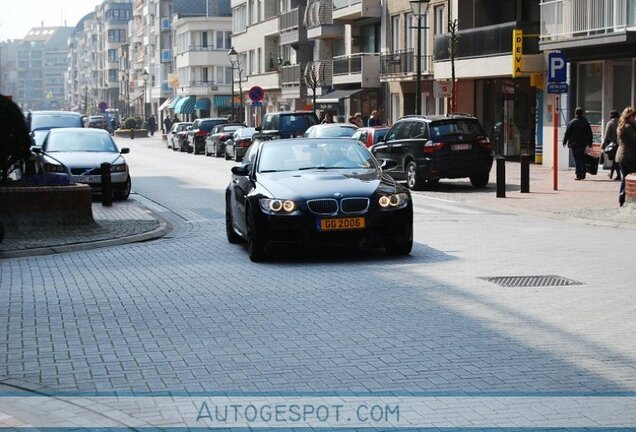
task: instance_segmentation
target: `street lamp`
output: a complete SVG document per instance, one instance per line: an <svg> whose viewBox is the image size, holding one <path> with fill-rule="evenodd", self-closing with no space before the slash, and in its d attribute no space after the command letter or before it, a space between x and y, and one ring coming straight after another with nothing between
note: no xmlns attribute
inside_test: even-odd
<svg viewBox="0 0 636 432"><path fill-rule="evenodd" d="M238 64L238 54L234 48L235 47L231 47L231 50L227 53L230 59L232 70L231 96L231 111L233 120L236 121L235 104L234 79L234 71L236 67L235 65Z"/></svg>
<svg viewBox="0 0 636 432"><path fill-rule="evenodd" d="M143 105L143 118L144 122L147 119L146 104L147 81L149 74L146 70L144 70L142 75L143 75L144 82L144 86Z"/></svg>
<svg viewBox="0 0 636 432"><path fill-rule="evenodd" d="M414 15L417 16L417 46L416 69L416 114L418 115L422 114L422 105L421 82L421 67L422 45L422 37L421 33L423 28L428 28L422 26L422 17L426 14L430 0L408 0Z"/></svg>

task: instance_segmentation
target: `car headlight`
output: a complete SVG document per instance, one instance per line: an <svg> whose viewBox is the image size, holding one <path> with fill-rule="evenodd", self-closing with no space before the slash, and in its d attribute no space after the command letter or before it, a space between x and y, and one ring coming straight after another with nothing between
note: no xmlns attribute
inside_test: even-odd
<svg viewBox="0 0 636 432"><path fill-rule="evenodd" d="M46 163L45 163L43 167L44 171L47 172L55 172L66 173L66 170L64 166L58 164Z"/></svg>
<svg viewBox="0 0 636 432"><path fill-rule="evenodd" d="M111 172L113 173L122 172L126 172L127 168L126 164L125 163L123 164L111 165Z"/></svg>
<svg viewBox="0 0 636 432"><path fill-rule="evenodd" d="M378 201L381 208L388 209L399 209L405 207L408 203L408 195L405 193L396 193L398 194L385 195L381 196Z"/></svg>
<svg viewBox="0 0 636 432"><path fill-rule="evenodd" d="M261 209L264 213L272 215L285 215L291 214L296 211L297 207L295 202L291 200L270 199L263 198L259 200Z"/></svg>

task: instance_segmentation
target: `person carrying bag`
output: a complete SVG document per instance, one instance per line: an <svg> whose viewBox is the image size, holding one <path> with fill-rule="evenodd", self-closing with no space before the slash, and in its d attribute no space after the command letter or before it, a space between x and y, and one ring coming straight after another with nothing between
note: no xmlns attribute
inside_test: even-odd
<svg viewBox="0 0 636 432"><path fill-rule="evenodd" d="M612 179L614 171L616 171L616 180L621 180L621 175L618 162L615 161L616 153L618 149L617 128L618 124L619 114L616 110L612 110L610 114L610 119L606 125L602 148L605 158L608 162L604 166L608 165L610 169L609 179Z"/></svg>

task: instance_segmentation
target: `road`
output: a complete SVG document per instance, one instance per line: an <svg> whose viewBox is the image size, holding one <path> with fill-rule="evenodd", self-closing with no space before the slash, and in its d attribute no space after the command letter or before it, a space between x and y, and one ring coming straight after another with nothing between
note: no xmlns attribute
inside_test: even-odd
<svg viewBox="0 0 636 432"><path fill-rule="evenodd" d="M232 163L222 159L172 152L156 138L119 141L129 148L135 198L170 222L175 229L162 240L88 251L0 261L0 283L0 384L20 385L29 383L51 391L216 392L446 392L453 394L481 392L528 393L539 392L594 393L636 391L636 347L634 341L633 232L618 228L585 225L437 199L433 193L415 194L415 245L411 256L396 259L381 253L335 252L331 254L285 257L261 264L250 263L244 245L229 245L225 239L223 196ZM503 287L485 279L497 276L540 276L555 275L579 282L570 286Z"/></svg>

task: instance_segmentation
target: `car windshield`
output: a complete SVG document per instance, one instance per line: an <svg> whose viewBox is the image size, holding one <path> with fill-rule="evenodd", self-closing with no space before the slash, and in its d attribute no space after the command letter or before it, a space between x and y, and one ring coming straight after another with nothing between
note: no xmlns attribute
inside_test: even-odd
<svg viewBox="0 0 636 432"><path fill-rule="evenodd" d="M316 137L326 138L349 137L351 137L355 131L357 127L341 126L336 127L331 127L321 128L316 131Z"/></svg>
<svg viewBox="0 0 636 432"><path fill-rule="evenodd" d="M311 117L302 115L285 115L281 116L279 128L282 130L306 130L308 127L313 125L315 123Z"/></svg>
<svg viewBox="0 0 636 432"><path fill-rule="evenodd" d="M295 140L295 142L283 141L268 141L263 143L259 158L259 172L272 172L317 169L363 169L375 168L374 159L367 149L357 141L345 140L311 140Z"/></svg>
<svg viewBox="0 0 636 432"><path fill-rule="evenodd" d="M44 148L48 152L117 152L117 148L108 133L100 134L73 131L72 133L63 133L49 134Z"/></svg>
<svg viewBox="0 0 636 432"><path fill-rule="evenodd" d="M243 127L239 125L235 126L228 126L219 131L220 133L224 133L233 132Z"/></svg>
<svg viewBox="0 0 636 432"><path fill-rule="evenodd" d="M59 128L68 127L81 127L82 125L81 117L72 115L38 114L33 114L31 121L31 131L42 129Z"/></svg>
<svg viewBox="0 0 636 432"><path fill-rule="evenodd" d="M431 123L429 127L430 129L431 139L435 140L436 139L444 136L460 134L478 136L485 135L479 123L476 119L450 119Z"/></svg>

